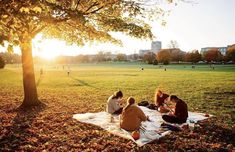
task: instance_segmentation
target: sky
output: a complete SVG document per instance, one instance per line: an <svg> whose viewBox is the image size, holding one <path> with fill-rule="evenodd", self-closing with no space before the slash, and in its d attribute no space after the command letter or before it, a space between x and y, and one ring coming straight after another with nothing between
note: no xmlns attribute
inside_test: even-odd
<svg viewBox="0 0 235 152"><path fill-rule="evenodd" d="M171 40L177 41L181 50L186 51L190 51L196 49L200 50L203 47L220 47L229 45L235 43L235 22L234 18L235 14L235 9L233 8L235 5L235 0L194 0L194 3L179 3L175 6L169 7L171 10L170 16L164 18L167 22L166 26L161 26L160 21L152 21L151 24L153 33L156 38L153 40L162 41L162 48L167 48ZM39 44L40 35L33 41L34 45L33 49L34 53L32 54L41 56L45 58L52 58L58 55L67 55L90 54L95 54L99 51L110 51L113 53L123 53L127 54L138 53L140 49L151 49L151 41L148 41L136 39L118 33L114 36L121 38L123 42L123 47L113 45L108 43L104 44L99 44L87 45L83 48L74 45L68 46L65 42L56 40L44 40Z"/></svg>

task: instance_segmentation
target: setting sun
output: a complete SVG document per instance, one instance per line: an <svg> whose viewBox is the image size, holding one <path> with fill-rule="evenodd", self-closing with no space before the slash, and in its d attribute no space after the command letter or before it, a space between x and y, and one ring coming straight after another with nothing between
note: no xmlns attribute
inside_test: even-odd
<svg viewBox="0 0 235 152"><path fill-rule="evenodd" d="M61 51L66 51L66 45L61 44L62 42L58 40L53 39L49 39L43 40L42 39L41 35L37 36L33 41L33 47L34 55L39 56L45 59L50 60L54 59L57 56L61 54Z"/></svg>

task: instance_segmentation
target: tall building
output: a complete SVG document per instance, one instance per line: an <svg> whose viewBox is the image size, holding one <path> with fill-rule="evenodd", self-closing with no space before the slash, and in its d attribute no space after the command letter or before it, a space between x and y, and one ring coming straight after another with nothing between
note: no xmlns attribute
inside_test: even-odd
<svg viewBox="0 0 235 152"><path fill-rule="evenodd" d="M161 51L161 44L162 46L161 41L152 41L151 46L151 52L155 53L156 55L159 51L160 49Z"/></svg>

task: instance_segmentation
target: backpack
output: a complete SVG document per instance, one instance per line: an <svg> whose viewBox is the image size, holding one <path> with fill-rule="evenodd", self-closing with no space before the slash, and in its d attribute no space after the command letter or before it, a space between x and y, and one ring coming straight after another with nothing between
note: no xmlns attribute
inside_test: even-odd
<svg viewBox="0 0 235 152"><path fill-rule="evenodd" d="M154 104L150 104L146 107L153 110L157 110L159 108Z"/></svg>
<svg viewBox="0 0 235 152"><path fill-rule="evenodd" d="M149 103L148 101L142 101L138 103L138 106L142 106L146 107L150 104Z"/></svg>

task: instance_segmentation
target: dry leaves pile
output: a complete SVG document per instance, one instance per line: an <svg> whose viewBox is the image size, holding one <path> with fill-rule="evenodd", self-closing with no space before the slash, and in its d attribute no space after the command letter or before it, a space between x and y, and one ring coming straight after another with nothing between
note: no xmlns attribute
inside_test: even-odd
<svg viewBox="0 0 235 152"><path fill-rule="evenodd" d="M76 97L71 95L67 96L60 96L50 93L42 95L44 104L36 108L32 108L27 110L17 109L21 102L20 94L16 92L13 93L7 92L0 95L0 120L1 124L0 129L0 151L80 151L230 151L234 150L235 142L235 126L228 125L224 123L222 118L212 118L198 124L193 131L175 132L159 140L141 147L139 147L131 141L113 135L96 126L84 124L72 119L72 115L76 113L91 112L103 110L103 107L94 107L91 103L79 102L68 102L68 98L74 101Z"/></svg>

